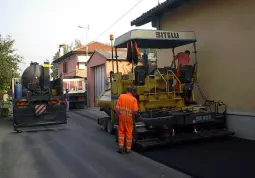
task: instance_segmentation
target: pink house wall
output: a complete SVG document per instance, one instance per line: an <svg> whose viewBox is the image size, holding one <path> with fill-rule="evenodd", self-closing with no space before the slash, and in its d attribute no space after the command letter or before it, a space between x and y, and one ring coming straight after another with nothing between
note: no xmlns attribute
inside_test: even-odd
<svg viewBox="0 0 255 178"><path fill-rule="evenodd" d="M112 71L112 61L108 59L107 61L106 58L97 53L94 53L94 54L91 58L88 63L87 69L88 69L87 79L88 87L88 93L89 105L87 105L91 107L95 106L95 101L94 97L95 93L94 94L95 86L95 78L94 67L101 65L104 65L105 69L105 77L106 79L110 77L110 71ZM128 61L124 60L119 60L118 62L119 72L121 72L124 74L126 74L131 71L132 67L132 65L128 65L129 63ZM114 71L117 72L117 68L116 61L114 61ZM105 87L107 87L106 85ZM140 63L139 64L140 66Z"/></svg>
<svg viewBox="0 0 255 178"><path fill-rule="evenodd" d="M61 72L63 77L68 76L74 76L87 77L87 68L80 70L78 69L77 56L78 55L74 55L72 56L68 59L66 60L67 62L67 73L64 73L63 70L63 62L58 63L58 75L60 76Z"/></svg>
<svg viewBox="0 0 255 178"><path fill-rule="evenodd" d="M96 53L94 53L94 54L90 59L88 62L87 69L87 76L88 92L88 105L91 107L93 107L95 103L94 96L95 79L94 76L94 68L92 68L100 65L104 65L106 61L106 59L102 56Z"/></svg>
<svg viewBox="0 0 255 178"><path fill-rule="evenodd" d="M67 67L67 71L65 74L63 71L63 63L65 62L62 62L58 63L58 74L60 77L61 72L63 77L68 76L72 76L76 75L76 68L77 64L76 60L76 56L74 56L76 55L72 56L68 59L66 60L68 68Z"/></svg>
<svg viewBox="0 0 255 178"><path fill-rule="evenodd" d="M62 63L58 63L58 76L60 76L61 72L63 76L63 63L61 62Z"/></svg>

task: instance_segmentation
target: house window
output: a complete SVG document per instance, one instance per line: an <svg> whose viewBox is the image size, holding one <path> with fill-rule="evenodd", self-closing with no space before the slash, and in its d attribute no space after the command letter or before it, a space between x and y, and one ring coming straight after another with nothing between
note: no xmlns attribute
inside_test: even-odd
<svg viewBox="0 0 255 178"><path fill-rule="evenodd" d="M64 62L63 65L63 73L67 73L68 71L68 67L67 62Z"/></svg>
<svg viewBox="0 0 255 178"><path fill-rule="evenodd" d="M79 62L78 65L78 69L80 70L84 70L86 65L85 66L85 62Z"/></svg>

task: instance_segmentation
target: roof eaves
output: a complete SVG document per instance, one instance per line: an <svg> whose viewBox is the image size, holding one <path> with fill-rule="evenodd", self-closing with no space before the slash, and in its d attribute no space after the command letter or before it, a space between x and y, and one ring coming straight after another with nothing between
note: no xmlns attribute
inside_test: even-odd
<svg viewBox="0 0 255 178"><path fill-rule="evenodd" d="M97 41L92 41L84 45L82 45L79 47L74 49L73 51L78 51L82 48L86 48L85 47L90 45L94 43L97 43Z"/></svg>
<svg viewBox="0 0 255 178"><path fill-rule="evenodd" d="M100 51L95 50L94 51L88 60L87 63L89 63L89 62L92 58L94 55L96 53L100 55L106 59L106 57L99 52Z"/></svg>
<svg viewBox="0 0 255 178"><path fill-rule="evenodd" d="M57 59L52 62L54 64L55 64L59 63L63 61L67 58L70 57L75 54L85 54L85 52L83 51L71 51L67 53Z"/></svg>
<svg viewBox="0 0 255 178"><path fill-rule="evenodd" d="M96 53L100 55L106 59L109 57L107 56L105 56L103 52L100 51L102 50L95 50Z"/></svg>
<svg viewBox="0 0 255 178"><path fill-rule="evenodd" d="M155 7L144 13L139 17L132 21L131 22L131 26L141 26L152 21L154 18L162 14L166 11L168 10L168 11L178 7L183 3L191 0L166 0L166 1L160 4Z"/></svg>
<svg viewBox="0 0 255 178"><path fill-rule="evenodd" d="M115 60L116 60L115 58L115 54L113 58L113 59L112 58L112 56L111 51L101 50L95 50L95 52L103 57L107 60ZM127 52L120 52L116 53L120 55L118 55L118 60L126 60L126 57L122 57L127 54L125 53Z"/></svg>

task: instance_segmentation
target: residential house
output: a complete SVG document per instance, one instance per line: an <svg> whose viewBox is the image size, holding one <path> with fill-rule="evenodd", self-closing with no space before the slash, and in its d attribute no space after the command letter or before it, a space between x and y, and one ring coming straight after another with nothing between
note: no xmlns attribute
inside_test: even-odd
<svg viewBox="0 0 255 178"><path fill-rule="evenodd" d="M59 47L60 51L60 57L54 61L53 62L53 63L58 64L58 74L60 77L61 73L63 77L68 76L74 76L87 77L87 68L86 64L89 58L93 53L96 50L111 50L111 46L109 45L94 41L88 44L88 56L86 56L86 45L79 48L73 50L65 54L63 54L64 45L60 45Z"/></svg>
<svg viewBox="0 0 255 178"><path fill-rule="evenodd" d="M112 51L96 50L94 51L87 63L88 71L87 84L88 82L88 100L89 106L95 106L96 99L107 89L110 88L110 79L109 81L111 71L117 72L117 62L118 64L118 71L122 73L123 74L128 74L132 69L132 67L126 59L127 55L127 51L123 49L118 49L118 59L113 59L112 61ZM142 65L140 61L137 65Z"/></svg>
<svg viewBox="0 0 255 178"><path fill-rule="evenodd" d="M87 79L88 86L88 90L89 106L95 106L96 99L107 89L110 87L109 79L110 75L110 71L114 70L113 69L112 67L114 64L115 73L117 69L116 60L112 60L112 55L111 51L95 50L88 61L87 65L88 69L88 81ZM124 72L130 70L126 58L127 53L125 52L119 52L118 50L118 64L119 70L120 72Z"/></svg>
<svg viewBox="0 0 255 178"><path fill-rule="evenodd" d="M255 74L255 62L254 45L255 37L254 33L255 29L255 24L252 22L255 17L255 1L223 0L168 0L144 13L139 17L131 22L131 25L140 26L152 21L152 26L160 30L194 31L198 40L197 47L199 82L205 94L209 99L220 100L227 104L227 109L228 116L227 121L229 129L235 132L236 136L255 140L255 97L254 93L255 89L255 83L253 83ZM172 55L170 50L161 50L157 56L169 59ZM193 49L192 48L180 48L176 53L187 49ZM190 58L194 58L193 53Z"/></svg>

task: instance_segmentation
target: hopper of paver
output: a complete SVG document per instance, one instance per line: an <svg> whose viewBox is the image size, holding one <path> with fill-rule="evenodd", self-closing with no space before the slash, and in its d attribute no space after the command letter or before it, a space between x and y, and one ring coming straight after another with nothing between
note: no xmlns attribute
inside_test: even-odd
<svg viewBox="0 0 255 178"><path fill-rule="evenodd" d="M102 111L106 112L110 117L111 113L112 106L111 99L111 91L109 88L108 90L104 90L106 91L98 97L96 101L97 106L101 107L100 108L100 111Z"/></svg>

